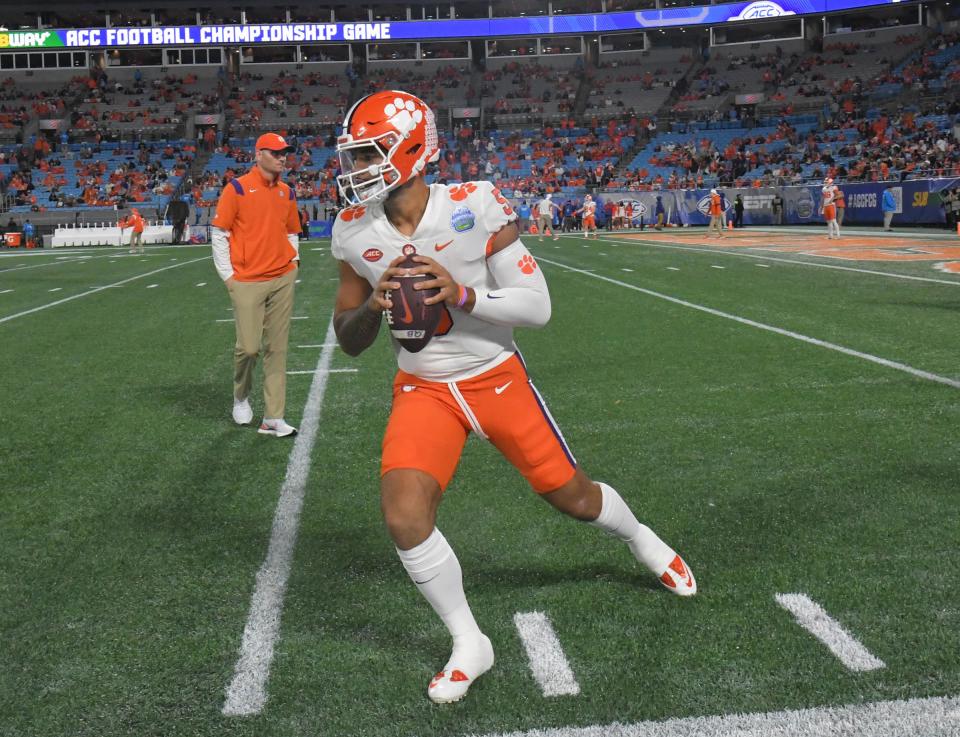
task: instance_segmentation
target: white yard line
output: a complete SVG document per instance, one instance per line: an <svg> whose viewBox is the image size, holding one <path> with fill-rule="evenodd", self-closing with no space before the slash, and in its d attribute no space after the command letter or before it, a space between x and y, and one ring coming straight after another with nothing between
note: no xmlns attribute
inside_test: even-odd
<svg viewBox="0 0 960 737"><path fill-rule="evenodd" d="M821 642L849 669L857 672L874 670L886 667L884 662L874 656L852 635L815 602L804 594L776 594L775 599L781 606L792 614L799 625Z"/></svg>
<svg viewBox="0 0 960 737"><path fill-rule="evenodd" d="M545 697L579 694L580 688L570 667L560 642L547 616L541 612L515 613L514 621L527 655L532 673L542 692Z"/></svg>
<svg viewBox="0 0 960 737"><path fill-rule="evenodd" d="M205 257L175 264L131 277L112 284L101 287L97 287L87 291L27 310L0 318L0 323L2 323L31 314L93 294L140 279L171 269L176 268L212 258L209 255Z"/></svg>
<svg viewBox="0 0 960 737"><path fill-rule="evenodd" d="M267 698L266 686L274 653L274 646L279 636L284 594L290 572L301 512L310 470L312 449L315 444L333 351L331 347L321 352L304 409L299 432L294 441L274 518L266 559L258 572L233 678L227 689L222 714L229 716L247 716L257 714L263 709ZM334 330L331 318L325 342L333 342Z"/></svg>
<svg viewBox="0 0 960 737"><path fill-rule="evenodd" d="M302 349L315 348L319 348L336 347L339 345L335 342L331 343L315 344L299 345L297 347Z"/></svg>
<svg viewBox="0 0 960 737"><path fill-rule="evenodd" d="M357 373L359 369L353 368L341 368L339 369L331 369L327 370L327 373ZM309 374L311 375L316 373L316 371L311 371L292 370L285 372L289 375L305 375Z"/></svg>
<svg viewBox="0 0 960 737"><path fill-rule="evenodd" d="M960 280L950 280L894 273L830 264L760 255L754 252L740 252L732 250L720 250L713 248L686 246L679 244L654 243L643 240L621 240L620 243L647 246L656 248L707 253L715 255L732 256L743 258L759 259L783 263L845 271L908 280L950 285L955 286L960 286ZM613 240L605 237L609 243Z"/></svg>
<svg viewBox="0 0 960 737"><path fill-rule="evenodd" d="M935 697L921 699L899 700L849 706L828 707L763 713L681 718L636 723L538 729L522 732L488 734L483 737L826 737L956 737L960 732L960 697Z"/></svg>
<svg viewBox="0 0 960 737"><path fill-rule="evenodd" d="M581 274L679 305L804 342L910 374L914 376L960 389L960 381L915 368L911 366L784 329L745 318L667 295L662 293L647 289L541 257L540 260L575 273Z"/></svg>

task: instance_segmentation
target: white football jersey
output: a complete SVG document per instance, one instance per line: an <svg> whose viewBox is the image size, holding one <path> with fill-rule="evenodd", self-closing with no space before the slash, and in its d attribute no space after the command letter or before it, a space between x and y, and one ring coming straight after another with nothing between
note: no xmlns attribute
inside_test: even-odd
<svg viewBox="0 0 960 737"><path fill-rule="evenodd" d="M591 217L595 215L596 208L596 204L594 201L584 202L583 209L583 215L586 217Z"/></svg>
<svg viewBox="0 0 960 737"><path fill-rule="evenodd" d="M374 288L391 261L400 256L405 245L412 245L417 253L434 259L445 268L456 281L466 286L491 290L498 287L486 264L486 249L492 235L518 218L513 209L491 182L478 181L455 185L431 184L427 207L415 233L409 237L400 233L387 218L381 203L347 208L339 213L333 225L331 251L336 259L346 262ZM393 339L399 367L406 372L431 381L458 381L475 376L505 360L516 350L512 328L485 322L460 309L443 307L446 311L436 332L426 347L416 353L407 352Z"/></svg>

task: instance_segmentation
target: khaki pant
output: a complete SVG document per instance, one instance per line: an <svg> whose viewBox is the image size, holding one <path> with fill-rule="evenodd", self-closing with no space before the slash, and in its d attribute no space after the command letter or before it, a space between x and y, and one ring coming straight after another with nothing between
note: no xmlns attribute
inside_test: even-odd
<svg viewBox="0 0 960 737"><path fill-rule="evenodd" d="M723 222L726 216L722 215L711 215L711 219L708 228L708 235L714 231L715 231L719 237L725 237L723 231Z"/></svg>
<svg viewBox="0 0 960 737"><path fill-rule="evenodd" d="M132 249L139 245L143 249L142 238L142 232L133 231L131 234L130 243L130 248Z"/></svg>
<svg viewBox="0 0 960 737"><path fill-rule="evenodd" d="M253 381L253 373L262 344L263 350L265 419L283 419L285 407L286 364L289 330L294 300L294 288L297 272L295 268L282 276L271 280L258 282L240 282L233 279L228 281L227 286L233 305L236 333L236 344L234 356L234 397L239 400L249 397Z"/></svg>
<svg viewBox="0 0 960 737"><path fill-rule="evenodd" d="M842 226L844 218L845 212L845 207L837 207L836 210L837 217L836 218L838 226Z"/></svg>

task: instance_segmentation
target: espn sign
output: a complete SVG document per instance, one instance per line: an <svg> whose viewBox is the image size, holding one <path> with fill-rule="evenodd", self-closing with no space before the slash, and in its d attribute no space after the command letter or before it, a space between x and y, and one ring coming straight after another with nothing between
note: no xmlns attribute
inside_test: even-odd
<svg viewBox="0 0 960 737"><path fill-rule="evenodd" d="M758 0L748 4L736 15L729 18L728 21L757 20L784 16L795 15L795 12L787 10L772 0Z"/></svg>

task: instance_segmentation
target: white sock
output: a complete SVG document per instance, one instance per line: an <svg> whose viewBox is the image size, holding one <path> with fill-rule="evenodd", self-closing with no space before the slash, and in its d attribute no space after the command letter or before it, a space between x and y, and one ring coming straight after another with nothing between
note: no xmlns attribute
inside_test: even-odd
<svg viewBox="0 0 960 737"><path fill-rule="evenodd" d="M601 481L602 503L600 515L591 524L617 537L628 544L636 559L659 577L677 554L648 527L639 522L616 490Z"/></svg>
<svg viewBox="0 0 960 737"><path fill-rule="evenodd" d="M456 643L459 638L480 638L481 633L465 597L462 580L462 570L454 552L438 529L434 528L430 536L422 543L409 550L396 549L404 567L419 590L442 620Z"/></svg>

